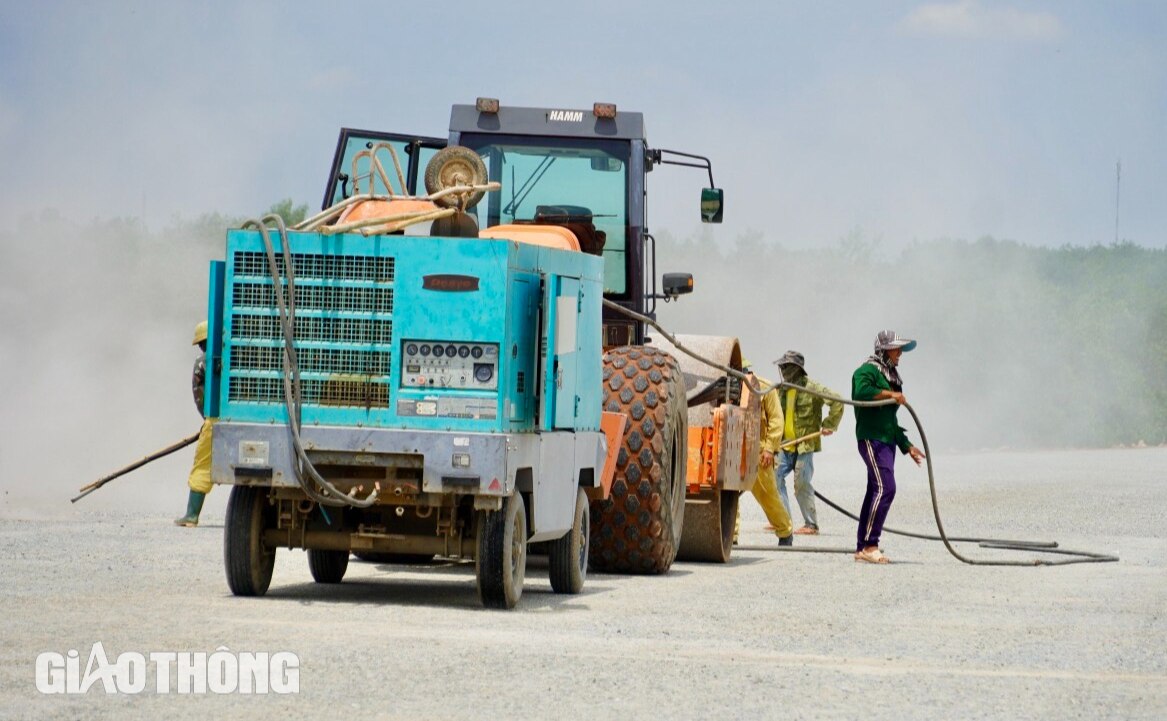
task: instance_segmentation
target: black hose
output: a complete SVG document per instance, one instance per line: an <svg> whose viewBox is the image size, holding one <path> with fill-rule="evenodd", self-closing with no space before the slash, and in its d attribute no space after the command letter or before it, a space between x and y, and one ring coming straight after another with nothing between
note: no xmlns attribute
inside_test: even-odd
<svg viewBox="0 0 1167 721"><path fill-rule="evenodd" d="M351 494L344 494L320 474L305 452L301 438L302 388L299 364L294 344L295 324L295 290L294 263L284 222L279 214L269 214L258 220L248 220L241 227L257 229L262 238L270 272L282 332L283 348L282 378L290 435L297 462L295 468L297 481L308 497L322 506L352 506L367 508L375 503L379 490L377 486L365 499L357 499ZM274 222L279 234L286 278L281 278L267 225L268 220ZM322 488L322 492L313 487L313 483Z"/></svg>
<svg viewBox="0 0 1167 721"><path fill-rule="evenodd" d="M1116 562L1120 559L1115 555L1061 549L1056 542L1033 542L983 538L949 537L945 532L940 513L930 448L923 426L914 408L905 401L902 405L908 410L919 433L925 456L933 512L939 536L884 528L889 533L928 540L940 540L952 556L966 564L993 566L1050 566L1080 563ZM875 407L893 404L896 400L888 399L877 401L855 401L824 393L786 382L770 384L755 376L751 378L740 371L711 361L686 348L653 319L605 299L604 305L631 318L649 325L658 331L679 350L699 361L742 380L756 390L760 390L755 380L772 389L788 388L854 407ZM951 542L978 542L982 547L1005 550L1020 550L1071 556L1071 558L1056 561L1037 558L1024 561L970 559L956 550ZM779 547L783 551L794 551L854 553L849 549L827 549ZM814 495L836 510L857 521L858 517L834 503L816 491ZM769 546L765 550L775 550Z"/></svg>

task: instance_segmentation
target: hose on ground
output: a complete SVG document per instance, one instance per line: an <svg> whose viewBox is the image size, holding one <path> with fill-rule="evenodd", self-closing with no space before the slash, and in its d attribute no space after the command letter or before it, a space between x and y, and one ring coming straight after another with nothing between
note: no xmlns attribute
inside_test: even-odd
<svg viewBox="0 0 1167 721"><path fill-rule="evenodd" d="M1000 566L1052 566L1082 563L1117 562L1118 556L1092 552L1061 549L1056 542L1032 542L1001 539L962 537L949 537L945 531L940 512L931 452L925 431L917 413L908 402L902 404L908 410L919 433L925 457L933 514L939 535L925 534L885 528L887 532L921 539L941 541L950 554L958 560L969 565ZM628 317L651 326L678 349L698 361L739 379L755 391L760 392L776 389L791 389L855 407L875 407L895 404L893 399L874 401L856 401L816 391L784 381L774 384L705 358L681 344L652 318L631 310L604 298L605 306ZM1070 558L1056 560L1037 558L1026 560L990 560L972 559L960 553L952 542L978 542L982 548L1017 550L1064 555ZM857 521L857 516L831 501L816 491L815 496L834 509ZM784 551L840 552L853 553L850 549L805 549L788 546L779 548Z"/></svg>

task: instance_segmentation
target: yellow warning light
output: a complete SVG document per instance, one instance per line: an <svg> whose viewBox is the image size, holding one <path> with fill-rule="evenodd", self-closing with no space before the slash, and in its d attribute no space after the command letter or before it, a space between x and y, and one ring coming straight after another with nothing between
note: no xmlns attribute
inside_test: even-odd
<svg viewBox="0 0 1167 721"><path fill-rule="evenodd" d="M593 110L594 115L598 118L614 119L616 116L616 105L611 103L594 103Z"/></svg>
<svg viewBox="0 0 1167 721"><path fill-rule="evenodd" d="M499 100L494 98L488 98L480 97L476 99L476 110L481 113L491 113L496 114L499 110Z"/></svg>

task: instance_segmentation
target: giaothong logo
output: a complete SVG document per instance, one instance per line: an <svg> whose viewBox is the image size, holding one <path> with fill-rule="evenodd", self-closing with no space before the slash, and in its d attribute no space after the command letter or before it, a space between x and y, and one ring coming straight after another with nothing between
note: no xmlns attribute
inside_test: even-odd
<svg viewBox="0 0 1167 721"><path fill-rule="evenodd" d="M110 661L101 642L93 643L83 669L79 652L73 648L64 654L52 651L40 653L36 658L35 675L37 690L44 694L86 694L99 683L106 694L139 694L149 688L159 694L269 694L291 694L299 692L299 657L292 652L233 652L221 645L212 653L196 652L155 651L147 653L123 652Z"/></svg>

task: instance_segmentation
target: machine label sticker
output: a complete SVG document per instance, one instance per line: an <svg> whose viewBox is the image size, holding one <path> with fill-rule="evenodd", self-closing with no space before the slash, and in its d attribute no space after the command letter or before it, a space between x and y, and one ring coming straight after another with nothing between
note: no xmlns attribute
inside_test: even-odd
<svg viewBox="0 0 1167 721"><path fill-rule="evenodd" d="M262 441L253 441L245 440L239 442L238 453L239 464L243 465L266 466L270 465L269 461L270 455L270 450L268 442Z"/></svg>
<svg viewBox="0 0 1167 721"><path fill-rule="evenodd" d="M399 399L396 413L402 417L412 417L425 416L447 418L480 419L494 420L497 416L497 400L487 398L450 398L443 397L429 400ZM469 437L455 437L453 444L457 447L469 447Z"/></svg>
<svg viewBox="0 0 1167 721"><path fill-rule="evenodd" d="M423 276L423 289L445 292L469 292L479 290L479 278L474 276L451 274L435 274Z"/></svg>
<svg viewBox="0 0 1167 721"><path fill-rule="evenodd" d="M548 113L548 120L562 122L583 122L583 111L558 110L553 110Z"/></svg>

